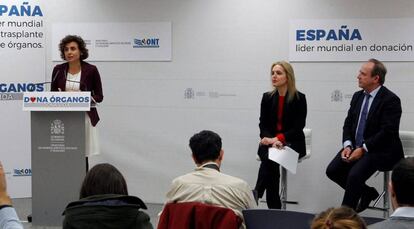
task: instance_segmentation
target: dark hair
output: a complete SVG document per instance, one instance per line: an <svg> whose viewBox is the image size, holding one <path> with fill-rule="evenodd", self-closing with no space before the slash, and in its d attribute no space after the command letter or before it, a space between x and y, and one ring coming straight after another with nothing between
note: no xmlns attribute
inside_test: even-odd
<svg viewBox="0 0 414 229"><path fill-rule="evenodd" d="M88 171L84 179L80 192L80 199L90 196L94 195L105 194L115 194L128 195L127 186L126 182L123 176L117 168L112 165L107 163L102 163L104 164L99 164L95 165L92 169Z"/></svg>
<svg viewBox="0 0 414 229"><path fill-rule="evenodd" d="M384 64L380 61L376 59L373 58L368 60L368 62L370 62L374 64L373 71L372 69L371 76L379 75L379 81L381 85L383 85L385 81L385 76L387 72L387 70Z"/></svg>
<svg viewBox="0 0 414 229"><path fill-rule="evenodd" d="M193 156L197 163L201 164L207 161L215 160L219 157L222 146L221 138L218 134L212 131L204 130L196 134L195 134L190 138L189 145L192 151Z"/></svg>
<svg viewBox="0 0 414 229"><path fill-rule="evenodd" d="M322 212L316 216L313 220L311 225L311 229L366 229L367 227L363 219L352 209L348 207L343 206L338 208L330 208Z"/></svg>
<svg viewBox="0 0 414 229"><path fill-rule="evenodd" d="M391 180L394 192L395 192L397 203L400 205L409 205L414 206L414 194L413 196L414 190L414 157L407 157L409 158L404 158L399 161L395 166L392 172Z"/></svg>
<svg viewBox="0 0 414 229"><path fill-rule="evenodd" d="M63 60L65 60L65 56L64 53L65 47L68 43L73 42L77 43L80 53L80 60L84 60L88 58L89 54L88 53L88 49L86 48L86 44L84 40L79 36L75 35L67 35L61 40L59 45L60 55Z"/></svg>

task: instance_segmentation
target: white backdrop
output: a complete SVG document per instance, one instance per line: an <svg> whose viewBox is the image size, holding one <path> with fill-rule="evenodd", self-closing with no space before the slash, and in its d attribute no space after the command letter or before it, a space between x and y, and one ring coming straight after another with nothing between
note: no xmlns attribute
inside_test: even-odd
<svg viewBox="0 0 414 229"><path fill-rule="evenodd" d="M22 101L15 99L22 96L22 92L26 90L43 90L43 85L34 87L33 83L42 83L45 76L45 42L43 33L45 24L43 6L42 1L31 1L27 4L22 4L28 1L12 1L7 0L1 2L0 30L2 34L0 38L0 65L1 73L0 79L1 89L0 95L2 99L0 101L0 136L1 142L0 159L4 165L8 184L8 188L12 197L24 197L31 196L30 129L30 117L29 112L22 112ZM23 34L31 33L30 37L16 37ZM23 12L21 10L22 5L24 9L31 9Z"/></svg>
<svg viewBox="0 0 414 229"><path fill-rule="evenodd" d="M187 144L191 135L202 129L212 129L222 135L225 154L222 171L243 178L254 188L259 163L255 159L258 137L258 119L261 94L269 89L269 68L272 62L289 58L289 20L296 19L375 18L379 16L387 18L412 17L414 2L406 0L389 1L383 0L356 1L322 0L311 1L301 0L288 2L263 0L251 1L193 0L189 1L137 0L113 1L106 0L72 1L70 5L62 0L48 2L47 49L58 49L51 46L51 23L90 22L138 22L171 21L173 26L172 43L172 62L96 62L102 77L105 98L99 110L101 121L99 125L103 154L92 158L93 163L109 162L117 166L126 177L131 194L139 196L148 202L161 203L172 179L194 168ZM312 158L300 164L297 174L289 176L289 199L299 200L299 205L287 208L317 213L326 207L340 205L343 191L325 177L325 168L340 147L341 128L351 95L357 88L356 78L361 62L335 63L314 63L293 63L296 72L298 88L307 95L308 111L307 127L313 130ZM414 130L412 91L414 81L411 75L414 69L412 62L386 62L389 72L385 84L401 97L404 112L400 129ZM47 73L51 74L54 64L51 55L47 52ZM378 178L371 181L379 186ZM189 98L192 91L195 97Z"/></svg>
<svg viewBox="0 0 414 229"><path fill-rule="evenodd" d="M373 56L383 61L414 61L414 56L413 43L411 38L414 34L413 19L391 19L377 18L373 19L352 19L298 20L290 20L289 61L319 61L323 62L342 61L365 61Z"/></svg>
<svg viewBox="0 0 414 229"><path fill-rule="evenodd" d="M52 35L52 44L54 47L58 46L62 38L69 34L75 34L81 36L84 40L91 55L88 58L88 60L97 61L171 61L171 22L154 22L150 23L146 23L71 23L53 24ZM60 53L58 50L51 50L54 61L61 61Z"/></svg>

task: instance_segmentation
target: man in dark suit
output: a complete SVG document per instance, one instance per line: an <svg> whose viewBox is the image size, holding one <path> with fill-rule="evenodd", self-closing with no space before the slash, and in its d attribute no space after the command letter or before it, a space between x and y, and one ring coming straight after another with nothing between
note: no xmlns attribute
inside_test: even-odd
<svg viewBox="0 0 414 229"><path fill-rule="evenodd" d="M399 135L399 127L402 110L400 100L397 96L383 85L387 71L383 63L375 59L371 59L362 65L357 78L359 87L363 89L353 95L348 113L343 126L343 147L329 165L326 171L328 177L342 187L345 191L342 204L352 208L359 212L365 210L368 206L370 202L378 197L378 192L372 187L367 186L365 183L368 178L378 170L384 171L389 170L403 157L403 150Z"/></svg>

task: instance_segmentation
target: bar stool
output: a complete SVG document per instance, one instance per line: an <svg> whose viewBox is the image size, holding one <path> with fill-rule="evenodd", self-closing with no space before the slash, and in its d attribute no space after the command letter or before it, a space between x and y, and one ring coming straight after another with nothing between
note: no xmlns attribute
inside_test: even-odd
<svg viewBox="0 0 414 229"><path fill-rule="evenodd" d="M375 176L375 177L379 175L380 173L381 172L383 173L383 190L382 192L374 202L373 206L370 206L369 209L382 211L383 213L383 218L387 218L389 217L389 213L390 205L389 201L388 184L390 180L390 171L382 171L378 171ZM383 199L383 202L382 207L378 207L378 205L381 199Z"/></svg>
<svg viewBox="0 0 414 229"><path fill-rule="evenodd" d="M388 185L390 181L390 171L380 171L374 176L376 176L381 172L383 172L384 176L383 185L383 191L375 201L372 207L369 207L369 209L383 211L383 215L384 219L389 217L389 213L390 205L389 200ZM405 157L413 157L414 155L414 131L399 131L399 135L403 146L403 149ZM381 199L383 199L383 206L381 207L377 207Z"/></svg>
<svg viewBox="0 0 414 229"><path fill-rule="evenodd" d="M287 171L286 169L282 167L281 172L281 188L280 192L281 204L281 209L286 210L286 204L298 204L298 202L296 201L291 201L287 200ZM305 160L311 157L311 146L312 134L312 130L308 128L304 128L303 131L305 136L306 148L306 154L304 157L300 158L298 162L300 163Z"/></svg>

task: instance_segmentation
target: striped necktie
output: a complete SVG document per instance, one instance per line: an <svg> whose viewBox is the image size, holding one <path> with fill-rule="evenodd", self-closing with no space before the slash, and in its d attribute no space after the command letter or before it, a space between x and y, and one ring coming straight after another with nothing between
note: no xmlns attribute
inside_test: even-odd
<svg viewBox="0 0 414 229"><path fill-rule="evenodd" d="M360 118L358 127L356 135L356 147L360 147L363 145L364 141L364 133L367 115L368 114L368 110L369 100L371 96L370 94L364 92L365 96L365 103L362 109L362 111L360 115Z"/></svg>

